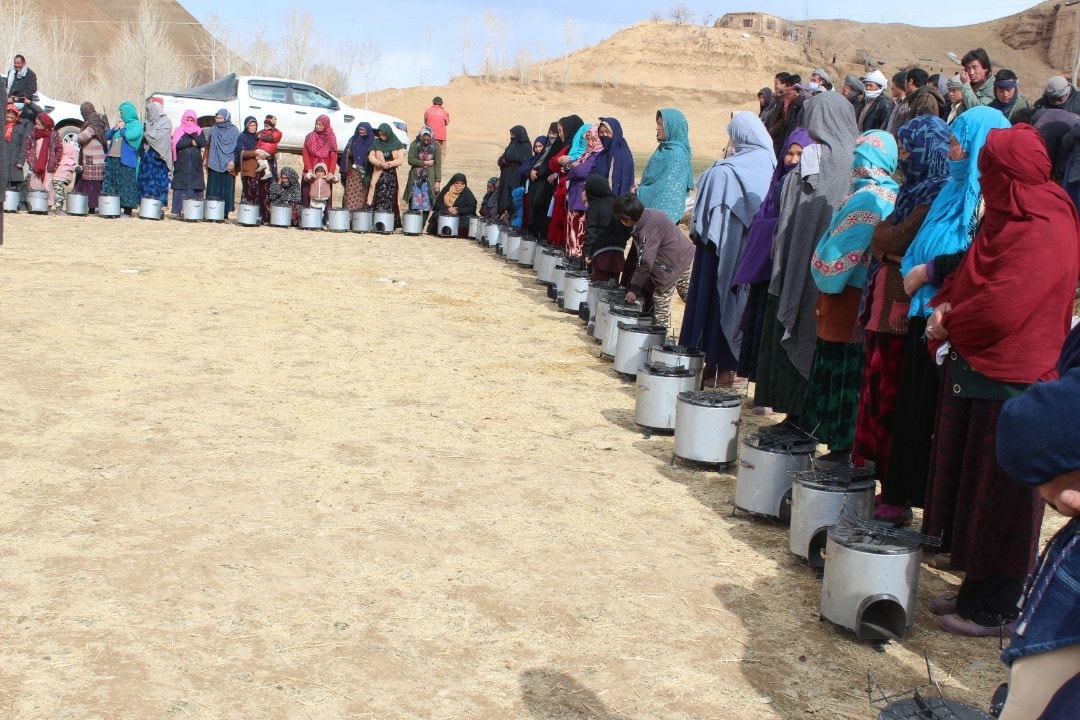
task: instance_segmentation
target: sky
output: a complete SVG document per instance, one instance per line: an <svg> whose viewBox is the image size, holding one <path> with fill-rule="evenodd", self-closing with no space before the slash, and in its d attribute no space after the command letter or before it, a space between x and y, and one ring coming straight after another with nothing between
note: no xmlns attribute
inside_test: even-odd
<svg viewBox="0 0 1080 720"><path fill-rule="evenodd" d="M371 81L371 90L422 85L445 85L452 75L462 74L463 63L473 75L479 72L484 58L489 22L494 15L506 65L511 67L523 49L532 59L560 57L565 51L591 45L636 22L649 20L655 13L665 17L676 4L689 8L693 23L711 22L726 12L756 11L769 13L791 20L840 18L864 22L897 22L926 26L952 26L972 24L1014 14L1039 3L1031 1L989 0L990 5L972 0L907 0L903 3L852 5L835 0L768 0L764 2L715 4L696 0L627 0L600 2L552 0L530 7L513 4L494 6L463 0L388 3L379 7L396 9L397 16L376 18L371 11L360 11L354 2L324 2L311 5L289 0L262 0L253 7L247 3L223 3L218 0L179 0L180 4L197 19L204 22L212 11L238 35L251 27L254 13L265 21L269 37L280 37L282 21L296 8L310 13L323 47L331 49L346 40L361 43L372 37L381 47L382 62ZM353 78L352 92L364 90L359 78ZM469 37L469 53L463 54L463 38ZM282 18L276 24L269 18Z"/></svg>

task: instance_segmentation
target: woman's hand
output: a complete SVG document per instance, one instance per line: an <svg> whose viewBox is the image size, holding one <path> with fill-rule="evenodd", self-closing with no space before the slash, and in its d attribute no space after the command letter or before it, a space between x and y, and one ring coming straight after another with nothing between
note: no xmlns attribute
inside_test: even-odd
<svg viewBox="0 0 1080 720"><path fill-rule="evenodd" d="M115 126L115 129L120 130L125 128L125 123L122 119L118 119Z"/></svg>
<svg viewBox="0 0 1080 720"><path fill-rule="evenodd" d="M234 161L229 161L226 166L226 171L230 173L234 171L235 165Z"/></svg>
<svg viewBox="0 0 1080 720"><path fill-rule="evenodd" d="M943 303L942 305L935 308L927 323L926 334L928 338L936 340L943 341L948 338L948 332L944 325L944 318L952 309L950 303Z"/></svg>
<svg viewBox="0 0 1080 720"><path fill-rule="evenodd" d="M636 185L632 185L629 191L630 194L636 195L638 186L635 184Z"/></svg>
<svg viewBox="0 0 1080 720"><path fill-rule="evenodd" d="M531 181L536 181L538 177L538 174L536 169L532 169L529 173L529 177Z"/></svg>
<svg viewBox="0 0 1080 720"><path fill-rule="evenodd" d="M625 297L625 302L630 304L635 302L637 298L636 294L632 291L628 291Z"/></svg>
<svg viewBox="0 0 1080 720"><path fill-rule="evenodd" d="M269 154L265 151L261 149L255 149L255 155L257 159L269 159Z"/></svg>
<svg viewBox="0 0 1080 720"><path fill-rule="evenodd" d="M922 264L914 267L904 278L904 291L910 298L923 286L928 283L927 264Z"/></svg>
<svg viewBox="0 0 1080 720"><path fill-rule="evenodd" d="M430 167L434 165L434 160L430 159L426 160L424 160L423 163L425 167Z"/></svg>
<svg viewBox="0 0 1080 720"><path fill-rule="evenodd" d="M458 213L458 208L456 207L451 207L447 208L446 212L451 215L457 215Z"/></svg>
<svg viewBox="0 0 1080 720"><path fill-rule="evenodd" d="M568 155L564 155L558 158L558 163L564 167L572 162L571 158Z"/></svg>
<svg viewBox="0 0 1080 720"><path fill-rule="evenodd" d="M547 180L549 184L554 184L557 182L558 178L558 174L557 173L553 173L547 177Z"/></svg>

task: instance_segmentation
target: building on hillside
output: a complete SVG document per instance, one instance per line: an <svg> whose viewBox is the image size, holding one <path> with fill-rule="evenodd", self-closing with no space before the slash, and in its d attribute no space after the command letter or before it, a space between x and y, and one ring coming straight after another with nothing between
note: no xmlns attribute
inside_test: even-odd
<svg viewBox="0 0 1080 720"><path fill-rule="evenodd" d="M813 43L814 27L803 24L794 23L774 15L758 12L736 12L725 14L714 23L715 27L739 30L764 36L778 37L793 42L805 42L809 44Z"/></svg>

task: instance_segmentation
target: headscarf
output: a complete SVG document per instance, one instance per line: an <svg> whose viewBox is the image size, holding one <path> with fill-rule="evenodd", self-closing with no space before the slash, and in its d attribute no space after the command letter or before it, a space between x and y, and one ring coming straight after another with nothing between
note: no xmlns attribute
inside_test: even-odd
<svg viewBox="0 0 1080 720"><path fill-rule="evenodd" d="M899 166L903 173L904 182L899 191L891 218L893 224L898 224L907 218L919 205L930 205L948 180L949 176L947 155L950 147L950 135L948 126L938 116L922 115L914 118L900 127L897 133L898 145L909 153L908 157L899 160Z"/></svg>
<svg viewBox="0 0 1080 720"><path fill-rule="evenodd" d="M1021 98L1021 94L1017 88L1018 83L1016 77L1000 79L995 75L994 90L1001 89L1016 89L1008 103L1000 102L995 92L993 100L989 103L989 107L999 110L1006 117L1010 116L1017 102Z"/></svg>
<svg viewBox="0 0 1080 720"><path fill-rule="evenodd" d="M612 117L600 118L602 125L606 125L610 130L613 136L599 138L604 149L597 157L592 172L606 177L610 175L612 192L617 196L629 191L634 184L635 172L633 156L624 137L623 130L618 120Z"/></svg>
<svg viewBox="0 0 1080 720"><path fill-rule="evenodd" d="M323 131L314 129L305 136L304 148L313 158L320 159L328 158L337 151L337 143L336 136L332 128L329 116L323 114L316 117L316 126L322 123Z"/></svg>
<svg viewBox="0 0 1080 720"><path fill-rule="evenodd" d="M183 112L180 125L173 131L171 144L173 149L171 153L174 163L177 158L177 146L180 140L186 135L197 134L202 131L198 124L196 112L192 109L188 109Z"/></svg>
<svg viewBox="0 0 1080 720"><path fill-rule="evenodd" d="M1074 292L1080 267L1080 225L1075 208L1062 188L1051 180L1051 161L1040 135L1031 127L1023 123L1014 128L990 130L978 159L986 210L983 224L958 269L948 277L932 304L950 303L953 309L942 320L953 348L978 372L999 382L1026 383L1053 378L1056 358L1071 324Z"/></svg>
<svg viewBox="0 0 1080 720"><path fill-rule="evenodd" d="M256 117L250 115L244 119L243 128L238 137L237 141L234 161L237 168L241 167L242 159L242 152L255 150L258 143L258 122ZM252 121L256 124L256 132L250 132L247 130L248 126Z"/></svg>
<svg viewBox="0 0 1080 720"><path fill-rule="evenodd" d="M377 129L373 143L373 149L382 153L389 153L404 148L403 144L397 137L389 123L381 123ZM378 133L386 133L387 139L383 140L378 137Z"/></svg>
<svg viewBox="0 0 1080 720"><path fill-rule="evenodd" d="M289 185L282 185L279 180L271 185L271 190L275 195L279 195L280 202L287 204L296 204L301 202L301 191L298 174L295 169L288 167L283 167L280 171L279 175L285 175L289 181Z"/></svg>
<svg viewBox="0 0 1080 720"><path fill-rule="evenodd" d="M585 135L591 126L583 124L574 135L570 143L570 149L568 155L571 160L575 161L581 158L586 152L586 139Z"/></svg>
<svg viewBox="0 0 1080 720"><path fill-rule="evenodd" d="M432 128L426 125L421 128L416 137L415 142L417 146L417 153L420 159L424 161L434 159L436 145ZM422 165L414 169L416 182L425 183L429 182L428 165ZM429 140L425 142L423 138L426 133L429 137Z"/></svg>
<svg viewBox="0 0 1080 720"><path fill-rule="evenodd" d="M953 254L967 249L975 232L980 193L978 158L991 129L1011 127L1009 121L998 111L986 106L978 106L965 111L953 121L950 129L968 156L958 161L948 160L951 177L937 195L922 225L902 259L900 272L906 276L915 266L931 262L936 256ZM929 303L937 289L928 284L916 291L910 303L909 317L928 317L931 312Z"/></svg>
<svg viewBox="0 0 1080 720"><path fill-rule="evenodd" d="M660 111L667 140L662 141L647 163L637 190L638 197L646 207L661 210L676 224L685 212L686 197L694 185L687 119L680 110L668 108Z"/></svg>
<svg viewBox="0 0 1080 720"><path fill-rule="evenodd" d="M556 157L563 148L570 146L579 131L584 126L584 122L578 115L571 115L562 118L558 121L558 125L561 126L563 131L562 136L565 139L558 139L554 144L552 151L548 157L551 158Z"/></svg>
<svg viewBox="0 0 1080 720"><path fill-rule="evenodd" d="M137 150L141 147L141 143L143 139L144 128L143 124L139 119L138 111L134 104L130 102L122 102L118 109L120 116L125 125L123 132L123 136L126 141L133 148Z"/></svg>
<svg viewBox="0 0 1080 720"><path fill-rule="evenodd" d="M533 140L532 147L539 143L542 147L539 152L534 152L532 156L521 166L520 174L523 181L525 176L546 153L548 144L548 139L546 135L538 136Z"/></svg>
<svg viewBox="0 0 1080 720"><path fill-rule="evenodd" d="M94 138L101 144L102 148L107 147L106 134L109 128L107 117L103 114L97 112L95 106L88 101L81 104L80 111L84 121L79 131L88 129L92 129Z"/></svg>
<svg viewBox="0 0 1080 720"><path fill-rule="evenodd" d="M224 119L214 125L211 132L207 165L210 170L221 173L227 172L228 163L234 160L234 156L240 131L231 121L231 115L227 109L222 108L216 113Z"/></svg>
<svg viewBox="0 0 1080 720"><path fill-rule="evenodd" d="M878 130L864 132L856 141L851 173L851 193L835 214L826 233L820 238L812 259L811 272L818 289L826 294L839 294L848 286L865 288L870 257L868 251L873 232L877 224L892 212L898 188L892 177L897 165L897 145L891 134Z"/></svg>
<svg viewBox="0 0 1080 720"><path fill-rule="evenodd" d="M757 96L764 96L765 105L761 109L767 108L772 101L773 92L772 88L767 87L763 87L758 91Z"/></svg>
<svg viewBox="0 0 1080 720"><path fill-rule="evenodd" d="M769 280L772 266L771 257L774 233L779 215L779 201L784 179L787 174L798 167L798 162L787 164L781 162L775 166L768 191L757 212L751 220L750 227L738 267L732 279L732 286L757 283ZM804 128L798 128L790 133L782 148L780 155L781 161L792 146L796 144L805 149L815 142Z"/></svg>
<svg viewBox="0 0 1080 720"><path fill-rule="evenodd" d="M15 124L17 124L19 117L19 109L12 103L7 103L6 113L15 113L15 119L10 121L5 118L5 140L10 141Z"/></svg>
<svg viewBox="0 0 1080 720"><path fill-rule="evenodd" d="M436 198L435 207L454 207L460 199L463 206L471 205L475 208L476 204L476 200L469 187L468 189L466 176L462 173L457 173L452 176ZM466 182L466 186L459 192L454 189L454 184L459 181Z"/></svg>
<svg viewBox="0 0 1080 720"><path fill-rule="evenodd" d="M532 146L526 128L520 125L516 125L510 129L511 140L505 149L502 157L505 164L519 166L526 162L532 154L531 149Z"/></svg>
<svg viewBox="0 0 1080 720"><path fill-rule="evenodd" d="M884 89L888 87L888 81L880 70L874 70L867 74L864 80L864 89L863 93L867 99L875 99L881 95ZM877 90L870 90L865 87L865 82L874 82L879 86Z"/></svg>
<svg viewBox="0 0 1080 720"><path fill-rule="evenodd" d="M171 173L173 169L173 159L171 143L172 129L172 124L168 117L164 114L160 105L152 100L147 102L146 109L146 124L144 134L144 140L163 160Z"/></svg>
<svg viewBox="0 0 1080 720"><path fill-rule="evenodd" d="M602 152L603 146L600 140L598 132L598 124L584 126L579 130L574 144L578 145L580 140L580 144L583 148L581 154L576 157L567 167L572 168L580 165L590 158ZM574 150L572 149L568 156L574 158Z"/></svg>
<svg viewBox="0 0 1080 720"><path fill-rule="evenodd" d="M358 165L363 174L368 155L375 141L375 132L370 123L366 122L359 122L356 127L353 135L349 140L339 160L341 173L344 175L350 169L344 165L346 158L351 157L353 164ZM366 129L366 135L362 136L358 133L361 128Z"/></svg>
<svg viewBox="0 0 1080 720"><path fill-rule="evenodd" d="M49 158L51 150L51 139L55 122L48 114L42 113L37 116L36 120L40 122L44 127L40 128L34 127L33 136L35 142L41 141L32 169L35 175L40 178L44 178L47 172Z"/></svg>

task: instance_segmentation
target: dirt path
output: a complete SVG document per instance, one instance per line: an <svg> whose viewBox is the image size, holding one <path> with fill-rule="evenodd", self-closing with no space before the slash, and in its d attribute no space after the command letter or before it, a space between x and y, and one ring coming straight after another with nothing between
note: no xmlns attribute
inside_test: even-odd
<svg viewBox="0 0 1080 720"><path fill-rule="evenodd" d="M529 274L468 242L163 222L19 216L6 217L0 400L0 716L15 718L596 718L616 720L715 718L872 718L864 690L868 667L894 692L922 683L925 648L956 697L983 705L1003 675L996 640L954 640L933 627L925 602L957 579L924 569L917 628L881 653L818 620L820 582L788 552L786 528L730 515L733 476L670 465L671 437L645 438L633 423L633 390L600 361L579 320L557 310Z"/></svg>

